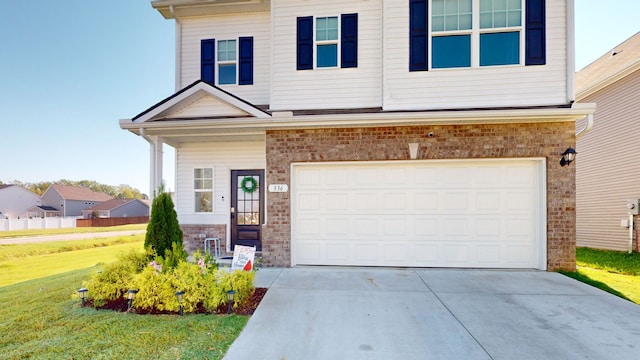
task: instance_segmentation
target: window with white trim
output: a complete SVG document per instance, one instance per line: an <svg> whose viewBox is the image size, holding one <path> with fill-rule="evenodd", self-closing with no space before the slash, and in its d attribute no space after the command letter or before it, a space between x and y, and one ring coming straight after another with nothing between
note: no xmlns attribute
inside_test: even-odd
<svg viewBox="0 0 640 360"><path fill-rule="evenodd" d="M208 213L213 212L213 168L194 168L194 183L195 205L195 212L200 213Z"/></svg>
<svg viewBox="0 0 640 360"><path fill-rule="evenodd" d="M521 53L524 33L522 23L522 0L431 0L430 12L431 22L430 32L432 52L431 63L431 68L447 68L510 65L521 64Z"/></svg>
<svg viewBox="0 0 640 360"><path fill-rule="evenodd" d="M327 67L337 67L338 63L338 19L337 15L332 17L320 17L316 18L316 29L315 33L316 53L316 65L318 68Z"/></svg>
<svg viewBox="0 0 640 360"><path fill-rule="evenodd" d="M533 66L546 64L546 0L409 0L410 11L409 30L410 41L409 60L409 71L415 71L446 68L472 68L494 66L517 65Z"/></svg>
<svg viewBox="0 0 640 360"><path fill-rule="evenodd" d="M296 70L311 70L317 68L356 68L358 61L358 13L351 13L338 16L317 17L309 16L297 18L296 37Z"/></svg>
<svg viewBox="0 0 640 360"><path fill-rule="evenodd" d="M236 84L237 57L236 40L219 40L217 48L218 81L219 85Z"/></svg>

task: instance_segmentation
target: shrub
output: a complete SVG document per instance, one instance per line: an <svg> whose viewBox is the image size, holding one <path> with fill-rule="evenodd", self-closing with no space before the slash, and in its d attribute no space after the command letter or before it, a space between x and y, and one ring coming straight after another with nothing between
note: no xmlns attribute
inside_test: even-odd
<svg viewBox="0 0 640 360"><path fill-rule="evenodd" d="M180 257L184 250L183 247L183 234L178 222L177 216L172 199L168 193L164 192L163 187L161 187L152 204L152 209L149 223L148 223L144 246L145 248L150 247L161 257L165 257L167 250L172 251L174 256ZM175 249L173 246L174 242L176 245Z"/></svg>
<svg viewBox="0 0 640 360"><path fill-rule="evenodd" d="M216 311L219 307L227 302L227 291L232 289L236 292L234 300L234 308L246 301L254 292L253 281L256 273L237 270L231 273L226 269L218 269L214 260L208 256L202 256L200 252L194 253L197 263L190 263L183 260L178 261L175 267L169 267L158 261L148 262L149 254L131 253L123 256L116 262L107 266L83 285L90 289L89 295L97 308L109 301L123 299L129 289L138 289L132 307L150 312L179 312L180 304L177 299L176 292L184 291L182 304L184 313L191 313L203 307L210 312Z"/></svg>
<svg viewBox="0 0 640 360"><path fill-rule="evenodd" d="M104 305L106 301L116 300L124 296L130 287L135 274L138 273L147 262L147 254L132 250L120 256L118 261L105 265L103 269L92 276L89 281L83 283L83 285L91 290L91 297L97 307Z"/></svg>

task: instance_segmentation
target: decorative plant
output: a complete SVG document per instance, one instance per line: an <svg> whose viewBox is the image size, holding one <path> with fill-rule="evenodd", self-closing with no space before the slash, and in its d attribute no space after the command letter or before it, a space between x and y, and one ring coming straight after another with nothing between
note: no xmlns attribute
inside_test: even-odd
<svg viewBox="0 0 640 360"><path fill-rule="evenodd" d="M170 194L164 192L164 187L161 186L152 204L151 216L148 225L144 244L145 248L149 247L161 257L165 257L168 250L172 253L171 257L177 259L181 259L183 255L186 258L183 247L183 233L179 225L176 212Z"/></svg>

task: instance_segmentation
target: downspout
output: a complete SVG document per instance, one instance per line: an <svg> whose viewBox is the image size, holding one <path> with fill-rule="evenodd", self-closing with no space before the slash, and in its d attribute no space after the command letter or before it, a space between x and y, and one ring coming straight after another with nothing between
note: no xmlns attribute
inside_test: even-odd
<svg viewBox="0 0 640 360"><path fill-rule="evenodd" d="M588 132L590 131L593 126L594 119L593 114L590 114L586 116L586 123L584 127L575 134L576 140L577 140Z"/></svg>

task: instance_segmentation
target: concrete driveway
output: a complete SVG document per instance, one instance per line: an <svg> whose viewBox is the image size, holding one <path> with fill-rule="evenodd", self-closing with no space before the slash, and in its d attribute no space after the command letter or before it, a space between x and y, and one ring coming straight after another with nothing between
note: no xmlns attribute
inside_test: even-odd
<svg viewBox="0 0 640 360"><path fill-rule="evenodd" d="M224 357L229 360L243 359L286 360L309 359L540 359L640 359L640 306L634 304L557 273L532 271L429 269L342 268L297 267L288 269L260 269L255 280L258 287L269 287L267 294L246 327Z"/></svg>

